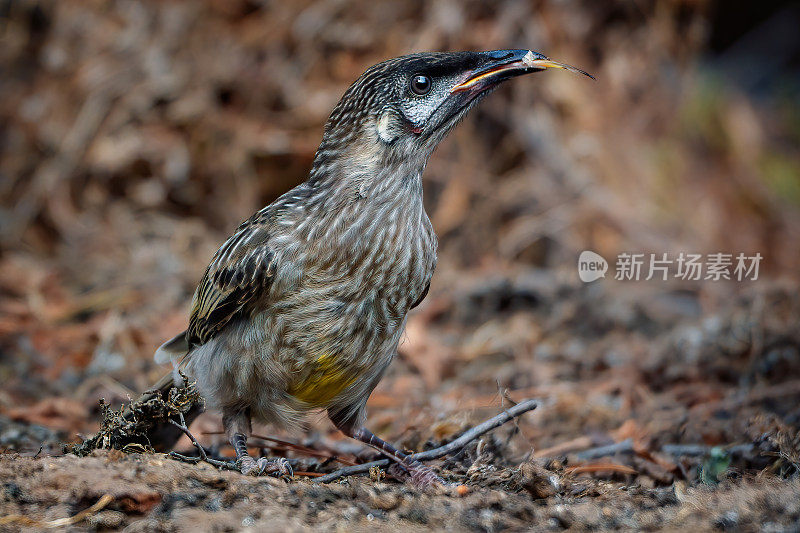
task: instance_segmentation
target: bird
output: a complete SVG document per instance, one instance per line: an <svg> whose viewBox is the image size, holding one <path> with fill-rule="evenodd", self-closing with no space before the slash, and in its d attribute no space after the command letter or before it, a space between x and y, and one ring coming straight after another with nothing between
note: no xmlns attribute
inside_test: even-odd
<svg viewBox="0 0 800 533"><path fill-rule="evenodd" d="M161 363L170 361L195 382L207 408L221 411L225 435L235 451L237 468L245 475L285 475L289 469L285 459L252 458L246 449L252 420L284 428L295 428L309 412L324 410L339 431L388 455L420 487L444 483L438 475L366 428L366 403L397 352L409 311L419 305L428 293L437 260L437 237L423 205L422 174L434 149L477 103L501 84L514 77L553 68L591 75L534 51L513 49L478 52L441 52L419 53L386 60L367 69L346 91L329 116L306 181L293 188L243 222L215 253L193 295L188 328L159 347L154 357ZM155 387L157 391L178 385L170 374Z"/></svg>

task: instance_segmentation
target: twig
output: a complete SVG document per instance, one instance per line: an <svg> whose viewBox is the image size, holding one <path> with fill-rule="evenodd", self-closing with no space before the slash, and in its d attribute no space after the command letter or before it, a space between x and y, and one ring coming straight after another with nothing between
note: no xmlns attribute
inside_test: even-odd
<svg viewBox="0 0 800 533"><path fill-rule="evenodd" d="M171 457L177 460L191 464L197 464L202 461L202 458L198 456L187 456L174 451L171 451L167 454Z"/></svg>
<svg viewBox="0 0 800 533"><path fill-rule="evenodd" d="M583 451L575 454L580 460L586 460L595 459L620 453L634 452L633 440L629 438L617 443L598 447Z"/></svg>
<svg viewBox="0 0 800 533"><path fill-rule="evenodd" d="M47 521L43 521L17 514L0 517L0 525L5 525L13 523L18 523L24 525L48 529L62 528L66 526L77 524L92 515L98 512L104 508L114 499L110 494L104 494L95 504L71 517L64 518Z"/></svg>
<svg viewBox="0 0 800 533"><path fill-rule="evenodd" d="M639 474L636 470L628 466L614 463L597 463L593 464L580 465L566 468L564 473L575 475L583 473L591 473L603 471L617 472L625 474Z"/></svg>
<svg viewBox="0 0 800 533"><path fill-rule="evenodd" d="M579 438L547 449L535 454L536 458L551 457L573 453L580 460L590 460L621 453L637 453L632 439L627 439L620 442L587 449L576 452L576 448L585 445L588 441L586 437ZM700 444L664 444L660 451L676 457L683 456L705 456L714 447ZM730 453L747 453L753 449L753 444L739 444L724 448Z"/></svg>
<svg viewBox="0 0 800 533"><path fill-rule="evenodd" d="M573 454L579 459L584 460L590 460L612 455L619 453L630 453L635 452L632 439L626 439L620 442L594 447L588 447L592 441L590 437L582 436L567 442L540 451L534 454L534 457L541 458L557 457L562 455Z"/></svg>
<svg viewBox="0 0 800 533"><path fill-rule="evenodd" d="M711 446L699 444L666 444L662 446L662 452L678 457L681 456L704 456L711 450Z"/></svg>
<svg viewBox="0 0 800 533"><path fill-rule="evenodd" d="M269 443L277 444L277 446L272 444L266 444L260 447L267 447L272 451L292 451L309 456L324 459L327 461L337 461L347 466L351 466L359 464L355 462L330 453L314 449L307 446L278 438L250 433L250 442L254 439L259 439ZM219 435L224 434L224 431L205 431L203 435Z"/></svg>
<svg viewBox="0 0 800 533"><path fill-rule="evenodd" d="M434 449L410 455L410 460L425 461L436 459L462 448L470 442L488 432L525 413L534 409L538 406L538 402L532 398L519 403L465 432L461 436L447 444ZM313 480L314 482L325 483L336 480L340 477L368 472L375 467L385 467L390 463L389 459L382 459L367 463L343 468L331 473Z"/></svg>
<svg viewBox="0 0 800 533"><path fill-rule="evenodd" d="M662 452L675 456L705 456L715 447L701 444L666 444L662 446ZM726 447L721 447L726 451L731 454L747 453L753 451L755 446L749 442L744 444L733 445Z"/></svg>
<svg viewBox="0 0 800 533"><path fill-rule="evenodd" d="M201 461L206 462L217 467L232 470L238 470L235 464L210 458L202 447L187 427L183 413L179 413L181 422L179 423L172 419L168 419L170 423L178 428L187 436L198 451L199 457L194 458L180 454L176 452L170 452L169 456L181 461L195 464Z"/></svg>
<svg viewBox="0 0 800 533"><path fill-rule="evenodd" d="M314 449L307 446L280 439L273 437L251 434L249 437L277 444L282 446L269 446L274 450L285 451L290 450L302 454L327 460L335 460L347 466L353 466L357 463L330 453Z"/></svg>
<svg viewBox="0 0 800 533"><path fill-rule="evenodd" d="M593 446L594 440L590 437L584 435L568 441L543 449L535 451L534 456L536 458L544 458L555 457L581 450L587 449Z"/></svg>

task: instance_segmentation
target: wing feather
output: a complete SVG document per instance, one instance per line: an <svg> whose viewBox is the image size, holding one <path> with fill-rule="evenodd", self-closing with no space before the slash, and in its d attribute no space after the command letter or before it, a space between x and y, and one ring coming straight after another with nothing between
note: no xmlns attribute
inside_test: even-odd
<svg viewBox="0 0 800 533"><path fill-rule="evenodd" d="M186 337L190 346L202 345L210 340L236 316L248 312L265 294L275 274L276 264L275 252L269 246L269 229L264 219L254 217L242 225L223 245L214 256L194 294L189 327L186 333Z"/></svg>

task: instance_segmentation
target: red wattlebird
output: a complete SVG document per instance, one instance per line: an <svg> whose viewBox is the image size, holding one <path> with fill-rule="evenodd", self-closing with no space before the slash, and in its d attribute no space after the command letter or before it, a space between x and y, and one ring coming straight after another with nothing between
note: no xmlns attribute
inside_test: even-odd
<svg viewBox="0 0 800 533"><path fill-rule="evenodd" d="M437 260L437 238L422 203L422 173L434 148L482 98L507 79L555 67L586 74L528 49L484 52L423 53L392 59L369 68L343 95L327 122L307 180L246 220L215 254L194 294L188 329L161 346L156 359L174 361L196 383L208 406L222 411L224 427L244 474L287 473L285 461L250 458L246 446L252 419L281 426L292 426L311 410L324 409L339 430L379 450L398 462L418 485L441 482L436 475L366 429L366 402L396 353L408 312L426 296ZM174 385L169 378L158 385L160 391ZM173 444L165 437L161 446Z"/></svg>

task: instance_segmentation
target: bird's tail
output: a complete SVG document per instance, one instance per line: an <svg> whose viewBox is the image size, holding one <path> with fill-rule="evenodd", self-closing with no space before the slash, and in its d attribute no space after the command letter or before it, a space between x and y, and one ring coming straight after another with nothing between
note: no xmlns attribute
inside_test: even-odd
<svg viewBox="0 0 800 533"><path fill-rule="evenodd" d="M155 362L162 364L166 364L167 362L171 362L175 365L185 356L189 349L188 343L185 330L171 339L160 346L156 351L154 355Z"/></svg>
<svg viewBox="0 0 800 533"><path fill-rule="evenodd" d="M176 384L180 384L182 380L179 369L182 362L189 350L189 345L186 334L186 330L180 333L160 346L154 354L154 359L157 364L161 364L172 363L173 369L172 376L173 380Z"/></svg>

